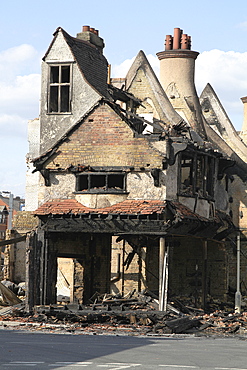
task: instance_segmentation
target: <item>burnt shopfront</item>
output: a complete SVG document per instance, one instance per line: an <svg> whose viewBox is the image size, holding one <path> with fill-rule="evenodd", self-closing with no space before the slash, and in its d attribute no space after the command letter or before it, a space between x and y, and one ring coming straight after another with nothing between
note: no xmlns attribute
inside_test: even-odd
<svg viewBox="0 0 247 370"><path fill-rule="evenodd" d="M27 303L29 311L35 305L56 303L57 262L58 258L72 258L75 270L73 292L71 301L85 305L95 293L100 294L109 293L114 285L121 284L121 293L125 294L124 285L127 287L128 269L136 273L136 283L135 288L140 291L146 288L161 297L164 290L164 281L168 281L167 287L170 296L183 295L192 295L199 305L205 305L207 294L215 293L217 287L222 286L222 295L225 291L224 280L224 249L217 239L217 235L220 230L229 228L229 220L223 220L222 215L217 215L209 220L192 212L185 206L178 202L163 201L128 200L103 209L90 209L71 199L71 200L48 201L35 212L39 219L39 227L28 239ZM120 274L119 279L114 279L111 266L117 257L113 250L113 240L123 246L117 250L120 255ZM218 277L213 276L211 269L207 269L207 264L215 260L214 255L219 255L220 261L218 271ZM165 272L164 263L169 271L169 278L162 276Z"/></svg>

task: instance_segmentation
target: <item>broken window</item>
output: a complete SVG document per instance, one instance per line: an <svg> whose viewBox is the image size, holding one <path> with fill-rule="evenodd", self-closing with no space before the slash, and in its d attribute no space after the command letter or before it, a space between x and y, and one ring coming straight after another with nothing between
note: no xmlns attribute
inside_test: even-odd
<svg viewBox="0 0 247 370"><path fill-rule="evenodd" d="M83 192L125 192L125 173L85 173L77 175L76 187L76 191Z"/></svg>
<svg viewBox="0 0 247 370"><path fill-rule="evenodd" d="M202 197L213 197L214 181L215 162L215 158L202 154L194 152L195 153L182 153L180 156L180 166L179 187L179 191L180 195L184 195L191 196L198 195Z"/></svg>
<svg viewBox="0 0 247 370"><path fill-rule="evenodd" d="M183 193L185 190L187 194L193 194L193 157L192 157L188 155L184 154L181 159L181 174L180 176L181 178L180 191Z"/></svg>
<svg viewBox="0 0 247 370"><path fill-rule="evenodd" d="M49 106L48 104L49 113L62 113L71 112L71 105L70 101L71 89L71 65L54 65L50 67L49 91Z"/></svg>

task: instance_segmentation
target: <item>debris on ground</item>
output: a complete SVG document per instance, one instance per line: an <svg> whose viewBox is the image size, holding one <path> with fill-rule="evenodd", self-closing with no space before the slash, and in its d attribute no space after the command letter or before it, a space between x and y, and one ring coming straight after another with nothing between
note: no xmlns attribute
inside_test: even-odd
<svg viewBox="0 0 247 370"><path fill-rule="evenodd" d="M126 297L96 294L92 297L90 305L85 306L74 304L61 304L41 306L36 306L32 315L25 312L25 306L23 302L13 306L0 309L0 328L7 328L35 330L54 332L66 332L78 334L104 334L127 335L170 335L174 334L217 335L221 336L234 335L247 335L247 311L240 314L234 313L234 309L220 310L205 313L202 309L191 306L184 300L173 299L168 303L166 312L158 311L158 301L156 296L146 293L139 293L133 292Z"/></svg>

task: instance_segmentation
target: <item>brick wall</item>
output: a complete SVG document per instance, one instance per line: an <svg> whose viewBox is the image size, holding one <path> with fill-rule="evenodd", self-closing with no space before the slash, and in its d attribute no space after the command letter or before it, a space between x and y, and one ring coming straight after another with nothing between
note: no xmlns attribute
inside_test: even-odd
<svg viewBox="0 0 247 370"><path fill-rule="evenodd" d="M71 165L83 164L93 166L133 166L136 168L144 167L157 168L162 168L162 156L156 150L151 147L146 139L142 137L134 137L134 133L128 125L107 105L103 104L96 108L79 126L70 136L68 141L62 143L59 149L59 154L52 158L46 167L54 170L60 168L66 169Z"/></svg>

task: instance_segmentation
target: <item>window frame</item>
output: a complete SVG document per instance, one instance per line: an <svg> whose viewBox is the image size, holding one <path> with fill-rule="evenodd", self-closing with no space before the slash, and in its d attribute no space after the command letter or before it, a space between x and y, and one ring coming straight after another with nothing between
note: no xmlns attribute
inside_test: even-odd
<svg viewBox="0 0 247 370"><path fill-rule="evenodd" d="M198 196L201 198L212 200L214 199L214 190L216 171L216 159L214 156L203 153L199 153L195 151L191 152L184 152L180 153L179 157L178 180L178 196L193 197ZM182 163L185 159L191 160L190 177L190 182L189 180L186 186L185 180L183 180L182 169L186 163ZM198 170L200 166L200 174ZM184 188L181 187L184 186Z"/></svg>
<svg viewBox="0 0 247 370"><path fill-rule="evenodd" d="M122 194L127 193L126 188L126 173L124 172L86 172L82 173L76 174L76 193L83 194L87 193L108 194L112 193L117 194ZM121 176L122 187L116 188L118 186L113 186L109 187L109 177L111 176ZM96 177L100 177L105 178L104 181L103 186L99 186L99 187L96 186L92 187L92 178L95 177L94 181L94 185L97 180ZM81 189L81 177L87 177L85 183L87 183L87 189Z"/></svg>
<svg viewBox="0 0 247 370"><path fill-rule="evenodd" d="M48 91L47 104L47 113L50 114L63 115L72 114L72 79L73 63L71 62L57 62L55 63L48 63L49 67L48 78L48 86L47 93ZM57 105L58 107L57 111L55 110L51 110L51 88L53 87L57 87L58 89ZM64 111L62 109L62 95L61 91L63 87L65 87L67 86L69 87L68 92L68 110ZM67 82L62 82L62 67L69 67L69 81ZM59 72L58 75L58 82L51 82L52 70L53 67L58 67Z"/></svg>

